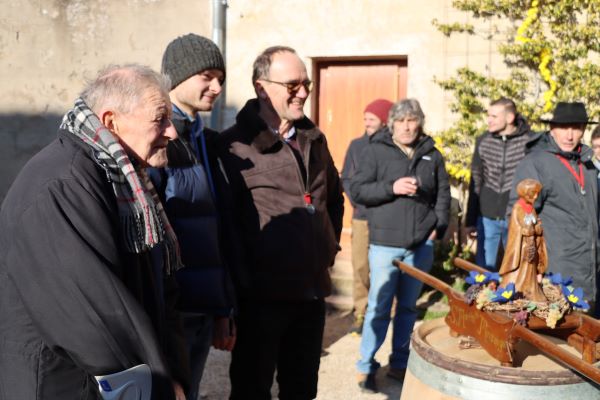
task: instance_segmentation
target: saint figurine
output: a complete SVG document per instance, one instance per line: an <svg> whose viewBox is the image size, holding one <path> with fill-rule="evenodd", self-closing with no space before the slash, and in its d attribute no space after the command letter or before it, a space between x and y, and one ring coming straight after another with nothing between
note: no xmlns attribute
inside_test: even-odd
<svg viewBox="0 0 600 400"><path fill-rule="evenodd" d="M541 190L542 186L540 182L532 179L523 179L517 186L518 200L512 208L508 231L508 238L504 256L499 272L502 278L501 283L505 288L510 282L514 283L516 292L521 292L524 298L538 302L547 301L540 284L541 278L547 267L547 254L545 241L542 235L543 231L541 224L533 205Z"/></svg>

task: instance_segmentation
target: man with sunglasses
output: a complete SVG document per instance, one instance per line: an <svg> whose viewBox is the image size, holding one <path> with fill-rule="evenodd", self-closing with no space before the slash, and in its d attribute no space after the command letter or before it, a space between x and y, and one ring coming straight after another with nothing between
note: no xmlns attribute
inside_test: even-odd
<svg viewBox="0 0 600 400"><path fill-rule="evenodd" d="M328 269L334 262L342 226L343 200L340 181L323 133L305 116L303 109L311 87L305 66L294 50L288 47L278 46L266 49L255 59L252 80L257 98L248 101L236 118L236 124L221 134L220 154L236 201L235 217L240 230L246 261L245 268L234 277L239 308L237 319L238 334L230 371L232 390L230 399L271 399L271 387L276 369L280 399L314 399L317 393L317 383L325 316L324 298L331 293L331 283Z"/></svg>

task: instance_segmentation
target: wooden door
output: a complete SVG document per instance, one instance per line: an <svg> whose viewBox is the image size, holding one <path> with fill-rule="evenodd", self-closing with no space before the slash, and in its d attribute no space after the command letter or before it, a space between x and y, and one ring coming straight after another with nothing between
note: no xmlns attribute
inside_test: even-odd
<svg viewBox="0 0 600 400"><path fill-rule="evenodd" d="M369 59L313 59L313 75L315 82L315 89L312 100L312 114L317 124L327 137L329 148L337 169L341 172L346 152L351 140L364 134L363 115L364 108L372 101L379 98L387 99L393 102L406 97L407 72L407 63L405 58ZM344 228L350 228L352 215L352 208L346 197L344 219Z"/></svg>

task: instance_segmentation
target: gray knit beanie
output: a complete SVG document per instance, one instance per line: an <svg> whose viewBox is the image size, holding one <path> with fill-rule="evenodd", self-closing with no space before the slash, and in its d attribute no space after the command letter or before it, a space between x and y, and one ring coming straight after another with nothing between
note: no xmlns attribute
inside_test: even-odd
<svg viewBox="0 0 600 400"><path fill-rule="evenodd" d="M171 80L171 90L190 77L202 71L209 69L216 69L222 71L225 77L225 70L224 61L221 52L214 42L204 37L191 33L175 39L168 45L163 55L161 69L162 73L169 76Z"/></svg>

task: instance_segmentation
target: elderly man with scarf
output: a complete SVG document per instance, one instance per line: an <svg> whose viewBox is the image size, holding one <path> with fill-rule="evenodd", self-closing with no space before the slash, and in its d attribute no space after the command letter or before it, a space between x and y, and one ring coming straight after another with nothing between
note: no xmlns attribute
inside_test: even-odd
<svg viewBox="0 0 600 400"><path fill-rule="evenodd" d="M587 124L594 123L589 121L584 103L573 103L561 102L556 105L552 119L542 121L550 124L550 131L540 135L537 140L529 144L530 152L518 165L513 182L507 214L519 197L515 188L523 179L530 178L541 182L543 187L534 205L541 221L547 246L548 262L547 272L561 273L563 277L572 276L574 287L582 287L586 298L594 308L597 297L598 261L598 193L597 172L592 160L593 151L581 142Z"/></svg>
<svg viewBox="0 0 600 400"><path fill-rule="evenodd" d="M169 80L146 67L129 65L108 67L84 90L72 109L66 113L56 139L28 162L9 190L0 212L0 376L0 397L8 399L97 399L100 391L94 377L117 373L141 364L149 366L153 399L184 399L183 388L189 378L180 322L174 310L175 287L172 273L180 267L177 241L144 168L165 166L167 142L177 136L170 121ZM102 390L112 390L106 383Z"/></svg>

